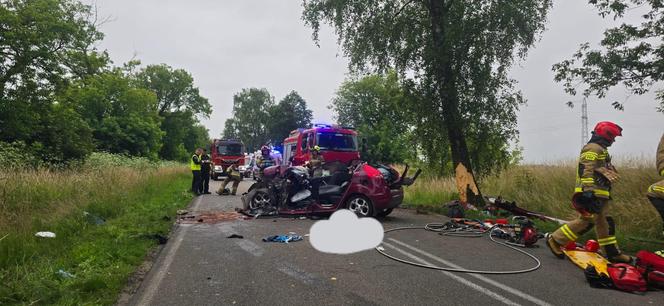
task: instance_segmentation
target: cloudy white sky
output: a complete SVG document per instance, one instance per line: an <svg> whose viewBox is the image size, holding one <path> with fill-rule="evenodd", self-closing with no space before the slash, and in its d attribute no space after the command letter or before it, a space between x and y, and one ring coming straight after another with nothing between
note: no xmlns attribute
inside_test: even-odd
<svg viewBox="0 0 664 306"><path fill-rule="evenodd" d="M334 35L329 29L322 33L320 47L316 47L311 39L311 30L305 27L301 19L301 0L96 0L100 15L113 19L100 29L107 35L98 47L108 50L117 65L134 58L139 59L145 64L165 63L191 72L203 95L209 98L214 110L210 119L203 121L213 138L222 132L224 121L231 115L233 94L246 87L266 87L278 100L294 89L308 101L317 122L333 122L333 114L327 108L337 88L347 75L347 61L342 57ZM580 107L571 109L564 105L566 101L581 99L565 95L560 84L553 82L552 64L567 58L585 41L596 42L601 38L601 32L613 22L597 16L593 8L581 0L556 0L550 16L547 31L526 60L518 64L512 72L529 102L520 113L519 126L521 133L520 141L527 162L540 162L574 158L578 153L580 142ZM596 121L613 120L625 127L624 136L613 148L613 155L653 156L659 138L664 130L664 115L655 112L653 95L629 96L622 90L615 90L606 100L591 99L589 105L591 128ZM614 111L609 104L613 100L628 101L624 112Z"/></svg>

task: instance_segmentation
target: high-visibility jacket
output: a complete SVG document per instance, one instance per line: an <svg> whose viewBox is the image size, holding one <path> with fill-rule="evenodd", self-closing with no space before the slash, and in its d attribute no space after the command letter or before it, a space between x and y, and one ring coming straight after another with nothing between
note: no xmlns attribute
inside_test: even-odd
<svg viewBox="0 0 664 306"><path fill-rule="evenodd" d="M611 164L611 158L606 148L599 144L591 142L584 146L581 152L578 165L576 182L575 193L580 193L592 190L596 197L608 199L610 198L611 183L602 173L615 170Z"/></svg>
<svg viewBox="0 0 664 306"><path fill-rule="evenodd" d="M657 149L656 158L656 162L657 170L660 175L664 177L664 134L663 134ZM650 186L648 190L648 196L653 198L657 198L664 199L664 179Z"/></svg>
<svg viewBox="0 0 664 306"><path fill-rule="evenodd" d="M201 169L201 156L199 155L194 154L191 159L190 162L190 167L192 171L200 171Z"/></svg>

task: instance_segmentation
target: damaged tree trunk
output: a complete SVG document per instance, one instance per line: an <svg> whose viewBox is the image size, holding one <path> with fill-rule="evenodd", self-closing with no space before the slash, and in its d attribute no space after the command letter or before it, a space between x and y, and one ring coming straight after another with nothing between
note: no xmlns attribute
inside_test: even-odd
<svg viewBox="0 0 664 306"><path fill-rule="evenodd" d="M428 4L432 30L433 47L432 58L433 67L431 67L437 86L437 91L443 113L443 127L448 133L453 164L456 175L456 180L462 202L472 204L478 207L483 207L485 203L474 177L467 145L463 129L464 123L460 113L458 96L452 64L453 53L451 47L446 42L445 31L446 17L451 1L435 0L429 0Z"/></svg>

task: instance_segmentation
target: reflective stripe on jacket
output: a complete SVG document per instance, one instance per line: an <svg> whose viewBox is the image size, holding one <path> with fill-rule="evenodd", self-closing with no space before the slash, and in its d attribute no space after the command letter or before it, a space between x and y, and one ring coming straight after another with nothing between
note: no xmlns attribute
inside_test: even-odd
<svg viewBox="0 0 664 306"><path fill-rule="evenodd" d="M611 159L607 149L596 143L589 143L583 147L580 155L577 173L575 193L579 193L587 191L593 191L596 196L602 198L610 198L611 183L600 173L612 167L610 165Z"/></svg>
<svg viewBox="0 0 664 306"><path fill-rule="evenodd" d="M192 171L200 171L201 169L201 159L200 155L193 155L191 159L190 160L190 167Z"/></svg>

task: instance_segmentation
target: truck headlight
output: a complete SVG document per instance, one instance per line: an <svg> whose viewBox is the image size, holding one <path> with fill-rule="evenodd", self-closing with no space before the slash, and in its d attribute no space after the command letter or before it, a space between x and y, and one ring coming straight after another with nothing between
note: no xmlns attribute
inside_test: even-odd
<svg viewBox="0 0 664 306"><path fill-rule="evenodd" d="M214 171L215 170L221 171L222 169L222 167L217 165L215 165L214 167Z"/></svg>
<svg viewBox="0 0 664 306"><path fill-rule="evenodd" d="M239 171L246 171L247 167L245 166L239 166Z"/></svg>

